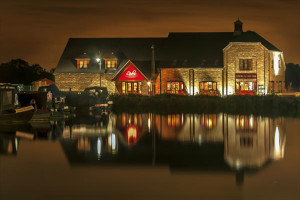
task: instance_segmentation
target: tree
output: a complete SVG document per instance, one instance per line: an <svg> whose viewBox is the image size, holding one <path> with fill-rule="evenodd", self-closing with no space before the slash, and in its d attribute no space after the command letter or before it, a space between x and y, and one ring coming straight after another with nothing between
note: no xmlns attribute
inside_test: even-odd
<svg viewBox="0 0 300 200"><path fill-rule="evenodd" d="M0 82L3 83L11 83L28 85L32 83L32 82L43 78L47 78L51 80L54 80L54 76L39 65L38 64L34 64L30 66L27 62L21 59L14 59L9 62L0 64Z"/></svg>
<svg viewBox="0 0 300 200"><path fill-rule="evenodd" d="M289 63L286 66L285 80L285 84L286 88L298 91L300 91L300 68L299 64Z"/></svg>

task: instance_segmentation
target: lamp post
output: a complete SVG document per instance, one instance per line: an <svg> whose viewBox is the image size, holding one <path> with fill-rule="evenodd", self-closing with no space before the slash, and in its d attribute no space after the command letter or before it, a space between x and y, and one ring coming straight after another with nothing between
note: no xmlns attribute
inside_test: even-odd
<svg viewBox="0 0 300 200"><path fill-rule="evenodd" d="M96 58L97 63L99 64L99 68L100 80L100 88L101 86L101 58Z"/></svg>

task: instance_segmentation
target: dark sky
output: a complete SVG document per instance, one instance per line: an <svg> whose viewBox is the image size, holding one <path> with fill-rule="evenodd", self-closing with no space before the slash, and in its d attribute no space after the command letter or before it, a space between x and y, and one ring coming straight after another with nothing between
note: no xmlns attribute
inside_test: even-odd
<svg viewBox="0 0 300 200"><path fill-rule="evenodd" d="M238 0L153 0L108 0L104 1L96 0L1 0L0 13L0 62L6 62L14 58L23 58L31 64L37 63L48 69L56 66L69 37L150 37L167 36L169 32L225 32L233 31L233 22L239 17L244 23L244 30L254 30L284 52L286 62L300 63L300 0Z"/></svg>

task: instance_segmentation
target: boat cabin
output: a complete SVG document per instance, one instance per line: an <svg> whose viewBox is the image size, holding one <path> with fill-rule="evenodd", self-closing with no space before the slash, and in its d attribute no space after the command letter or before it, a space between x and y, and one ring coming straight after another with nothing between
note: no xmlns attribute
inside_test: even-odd
<svg viewBox="0 0 300 200"><path fill-rule="evenodd" d="M2 111L10 110L15 108L15 98L16 92L14 88L0 88L0 113L4 112Z"/></svg>

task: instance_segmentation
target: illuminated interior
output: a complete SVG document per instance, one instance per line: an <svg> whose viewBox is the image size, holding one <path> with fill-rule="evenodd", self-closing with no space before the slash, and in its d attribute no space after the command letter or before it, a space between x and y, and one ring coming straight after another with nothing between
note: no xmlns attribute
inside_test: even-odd
<svg viewBox="0 0 300 200"><path fill-rule="evenodd" d="M206 81L204 82L200 82L200 94L205 95L217 95L217 83L215 82L210 81Z"/></svg>
<svg viewBox="0 0 300 200"><path fill-rule="evenodd" d="M182 82L178 82L179 81L175 82L167 82L167 93L176 94L184 94L184 83Z"/></svg>
<svg viewBox="0 0 300 200"><path fill-rule="evenodd" d="M130 93L137 94L141 94L141 82L124 82L123 80L122 85L122 94L132 94Z"/></svg>
<svg viewBox="0 0 300 200"><path fill-rule="evenodd" d="M257 86L256 82L236 82L236 93L239 94L243 94L254 95L256 94L256 90Z"/></svg>

